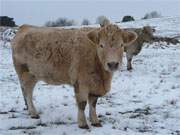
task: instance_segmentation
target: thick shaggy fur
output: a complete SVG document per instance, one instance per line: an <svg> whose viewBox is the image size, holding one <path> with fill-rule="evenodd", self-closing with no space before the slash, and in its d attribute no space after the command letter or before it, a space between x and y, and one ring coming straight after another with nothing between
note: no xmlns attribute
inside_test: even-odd
<svg viewBox="0 0 180 135"><path fill-rule="evenodd" d="M92 125L97 126L101 126L96 114L96 106L97 98L106 94L110 90L111 86L111 81L114 70L117 70L119 63L122 59L123 48L122 43L128 45L132 43L136 38L136 33L122 31L118 26L114 25L108 25L105 27L98 30L87 33L85 33L80 30L70 30L51 28L44 28L26 25L22 25L12 42L13 56L14 65L20 81L22 92L30 114L32 118L38 118L39 116L36 110L32 101L33 89L36 83L41 80L49 84L57 85L64 84L68 84L74 87L78 108L78 121L79 127L84 128L88 128L84 112L87 101L89 101L90 109L90 118ZM102 46L103 43L104 49Z"/></svg>

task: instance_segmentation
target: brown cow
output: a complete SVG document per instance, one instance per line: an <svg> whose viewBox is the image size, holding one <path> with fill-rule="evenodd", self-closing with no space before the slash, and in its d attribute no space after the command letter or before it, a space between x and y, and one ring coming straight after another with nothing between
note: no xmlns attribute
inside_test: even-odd
<svg viewBox="0 0 180 135"><path fill-rule="evenodd" d="M109 91L111 87L111 81L114 71L116 71L121 64L122 60L124 46L131 44L138 36L134 33L121 30L118 26L110 24L105 27L98 30L86 33L79 31L51 28L44 28L25 25L21 26L12 43L13 55L13 60L16 71L18 75L22 90L23 95L29 112L32 118L40 118L34 106L32 99L34 86L40 80L44 81L49 84L57 85L64 84L68 84L74 87L75 93L78 109L78 123L80 128L88 128L84 111L86 106L87 101L89 101L90 111L89 109L90 120L93 126L101 126L96 114L96 104L98 97L105 95Z"/></svg>
<svg viewBox="0 0 180 135"><path fill-rule="evenodd" d="M153 42L154 38L153 33L155 31L152 27L148 26L144 26L143 28L134 28L124 29L128 31L133 31L137 33L138 37L134 43L133 41L133 45L125 47L126 56L127 62L127 70L132 70L132 60L133 56L138 55L140 52L142 48L144 43L146 42L149 43Z"/></svg>

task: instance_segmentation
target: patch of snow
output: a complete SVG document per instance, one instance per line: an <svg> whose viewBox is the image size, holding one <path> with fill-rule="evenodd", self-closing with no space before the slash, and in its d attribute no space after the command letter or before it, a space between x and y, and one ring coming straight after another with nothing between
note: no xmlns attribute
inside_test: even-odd
<svg viewBox="0 0 180 135"><path fill-rule="evenodd" d="M42 82L39 82L36 87L34 93L34 102L41 118L37 120L29 118L27 111L23 110L24 106L24 102L18 80L13 65L11 53L11 49L4 46L4 41L0 40L0 135L21 135L25 134L46 135L52 134L55 135L63 134L61 135L78 135L82 134L89 135L107 135L111 134L122 135L167 135L171 134L176 135L180 135L180 63L180 44L174 45L162 43L145 44L140 54L135 57L133 61L133 65L134 69L130 72L126 70L126 61L124 55L124 63L119 71L115 73L112 83L112 90L105 96L98 99L97 112L102 123L103 127L99 128L92 127L88 130L79 129L77 123L77 109L74 97L73 88L67 85L56 86L48 85ZM157 28L157 34L164 36L164 35L168 36L175 35L180 33L179 26L180 22L180 18L166 18L164 19L153 19L119 24L120 26L127 27L141 27L148 24ZM88 117L88 106L86 109L86 114Z"/></svg>

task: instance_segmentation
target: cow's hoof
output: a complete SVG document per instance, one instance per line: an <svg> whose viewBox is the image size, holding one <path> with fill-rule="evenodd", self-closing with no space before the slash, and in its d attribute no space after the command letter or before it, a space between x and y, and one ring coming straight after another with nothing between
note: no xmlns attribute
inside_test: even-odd
<svg viewBox="0 0 180 135"><path fill-rule="evenodd" d="M91 125L95 127L102 127L102 124L100 123L92 123Z"/></svg>
<svg viewBox="0 0 180 135"><path fill-rule="evenodd" d="M84 126L79 126L79 128L84 129L89 129L89 126L87 125L82 125Z"/></svg>
<svg viewBox="0 0 180 135"><path fill-rule="evenodd" d="M133 68L132 67L128 67L127 69L128 71L132 71Z"/></svg>
<svg viewBox="0 0 180 135"><path fill-rule="evenodd" d="M34 119L39 119L40 117L38 114L36 115L31 115L31 118Z"/></svg>
<svg viewBox="0 0 180 135"><path fill-rule="evenodd" d="M22 109L24 110L28 110L28 108L26 107L24 108Z"/></svg>

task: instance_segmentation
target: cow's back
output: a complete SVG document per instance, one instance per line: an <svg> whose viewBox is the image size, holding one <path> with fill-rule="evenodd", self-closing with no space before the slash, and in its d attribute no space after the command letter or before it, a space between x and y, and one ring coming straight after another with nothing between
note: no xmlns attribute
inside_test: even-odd
<svg viewBox="0 0 180 135"><path fill-rule="evenodd" d="M142 28L129 28L125 30L132 31L133 31L137 33L138 37L133 43L133 45L125 47L125 52L131 55L137 55L141 50L143 45L142 38L144 37L141 36L142 30Z"/></svg>
<svg viewBox="0 0 180 135"><path fill-rule="evenodd" d="M72 67L73 63L77 58L79 53L77 52L78 50L79 43L83 39L81 34L80 34L75 31L52 28L44 28L29 26L24 26L23 28L22 26L16 36L12 42L13 54L13 59L14 59L20 63L25 64L28 66L30 72L36 76L39 79L52 84L71 83L70 70ZM83 40L82 43L84 42Z"/></svg>

